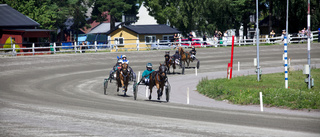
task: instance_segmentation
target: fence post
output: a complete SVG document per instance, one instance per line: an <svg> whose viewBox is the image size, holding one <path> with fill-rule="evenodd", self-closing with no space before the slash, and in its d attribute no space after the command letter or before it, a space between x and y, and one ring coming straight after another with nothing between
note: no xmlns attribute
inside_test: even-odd
<svg viewBox="0 0 320 137"><path fill-rule="evenodd" d="M157 41L157 48L159 51L159 38Z"/></svg>
<svg viewBox="0 0 320 137"><path fill-rule="evenodd" d="M137 51L139 51L139 34L137 34L137 38L136 42L137 46L136 44Z"/></svg>
<svg viewBox="0 0 320 137"><path fill-rule="evenodd" d="M13 44L12 50L13 48L12 54L13 56L17 55L15 53L15 44Z"/></svg>
<svg viewBox="0 0 320 137"><path fill-rule="evenodd" d="M35 46L35 43L32 43L32 52L34 56L35 54L35 48L34 50Z"/></svg>
<svg viewBox="0 0 320 137"><path fill-rule="evenodd" d="M188 41L189 45L190 48L191 46L191 41Z"/></svg>
<svg viewBox="0 0 320 137"><path fill-rule="evenodd" d="M246 45L246 36L244 36L244 45Z"/></svg>
<svg viewBox="0 0 320 137"><path fill-rule="evenodd" d="M97 52L97 41L94 42L95 52Z"/></svg>
<svg viewBox="0 0 320 137"><path fill-rule="evenodd" d="M75 41L74 43L74 48L76 54L77 52L77 46Z"/></svg>
<svg viewBox="0 0 320 137"><path fill-rule="evenodd" d="M56 43L55 41L53 45L54 49L54 54L56 54Z"/></svg>

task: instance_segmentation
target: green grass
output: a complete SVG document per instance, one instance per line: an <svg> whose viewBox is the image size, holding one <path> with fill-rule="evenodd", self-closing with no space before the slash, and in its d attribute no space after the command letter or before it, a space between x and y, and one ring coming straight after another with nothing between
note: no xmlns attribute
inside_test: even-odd
<svg viewBox="0 0 320 137"><path fill-rule="evenodd" d="M211 98L218 100L227 100L235 104L249 105L254 104L259 104L259 92L263 92L263 101L265 106L273 107L273 106L277 107L295 109L320 109L320 69L311 69L312 78L314 78L314 86L312 89L308 89L307 85L303 80L307 77L300 71L296 71L290 72L288 77L289 81L288 89L285 89L284 73L263 74L259 83L256 75L242 76L235 77L230 80L226 79L227 78L222 79L208 80L208 78L203 78L197 86L197 90L202 94Z"/></svg>

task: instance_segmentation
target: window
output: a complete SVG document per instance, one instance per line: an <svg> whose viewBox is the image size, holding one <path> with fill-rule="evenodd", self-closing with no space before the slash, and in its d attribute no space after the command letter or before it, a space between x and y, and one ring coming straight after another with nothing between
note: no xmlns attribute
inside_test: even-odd
<svg viewBox="0 0 320 137"><path fill-rule="evenodd" d="M163 35L163 40L170 40L174 37L172 35Z"/></svg>
<svg viewBox="0 0 320 137"><path fill-rule="evenodd" d="M114 38L114 43L118 45L123 45L124 43L124 38L122 37L118 37Z"/></svg>
<svg viewBox="0 0 320 137"><path fill-rule="evenodd" d="M151 43L155 43L156 41L156 36L145 36L145 42L150 44Z"/></svg>

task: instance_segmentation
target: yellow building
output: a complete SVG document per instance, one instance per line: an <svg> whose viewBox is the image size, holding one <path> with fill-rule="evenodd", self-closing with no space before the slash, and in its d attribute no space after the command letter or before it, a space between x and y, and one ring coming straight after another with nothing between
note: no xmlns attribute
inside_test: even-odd
<svg viewBox="0 0 320 137"><path fill-rule="evenodd" d="M166 25L135 25L123 26L119 25L115 30L110 32L108 35L110 36L110 40L111 40L110 44L114 46L113 52L114 51L116 50L115 46L116 47L120 50L129 50L127 51L134 50L145 50L150 49L151 45L156 43L159 40L170 40L176 32L177 34L181 32L177 30Z"/></svg>

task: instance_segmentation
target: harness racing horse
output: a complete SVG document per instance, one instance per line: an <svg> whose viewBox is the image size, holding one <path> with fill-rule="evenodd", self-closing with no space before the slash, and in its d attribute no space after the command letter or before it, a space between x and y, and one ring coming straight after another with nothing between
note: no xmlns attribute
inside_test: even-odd
<svg viewBox="0 0 320 137"><path fill-rule="evenodd" d="M166 74L167 68L165 65L166 64L160 64L159 69L158 71L155 71L151 73L150 77L149 88L150 92L149 96L149 100L151 100L152 89L155 85L157 88L157 90L158 98L156 99L160 100L161 95L162 97L164 87L166 82L167 82L167 78Z"/></svg>
<svg viewBox="0 0 320 137"><path fill-rule="evenodd" d="M184 65L186 61L187 63L188 68L189 66L189 64L192 59L191 58L191 54L189 52L185 52L183 49L183 47L179 47L178 49L179 53L181 56L181 63L180 63L181 65L183 61Z"/></svg>
<svg viewBox="0 0 320 137"><path fill-rule="evenodd" d="M176 65L174 60L173 57L170 57L169 52L166 52L165 57L164 55L165 59L165 64L167 68L167 72L169 75L170 71L170 68L172 65L173 71L174 74L174 71L176 68L175 64Z"/></svg>
<svg viewBox="0 0 320 137"><path fill-rule="evenodd" d="M119 87L122 87L123 88L124 96L126 96L127 89L130 78L130 75L131 71L129 71L128 66L128 64L127 63L123 63L121 69L118 69L117 72L117 79L116 77L117 83L117 92L119 92Z"/></svg>

